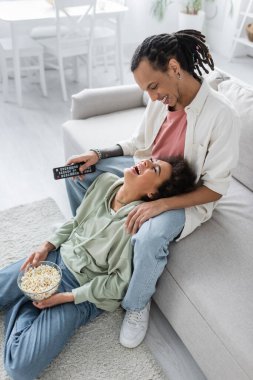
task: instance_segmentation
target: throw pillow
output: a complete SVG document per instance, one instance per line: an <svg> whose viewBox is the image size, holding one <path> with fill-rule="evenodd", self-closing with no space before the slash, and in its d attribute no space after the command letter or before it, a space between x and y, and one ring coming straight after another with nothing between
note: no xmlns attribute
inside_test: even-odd
<svg viewBox="0 0 253 380"><path fill-rule="evenodd" d="M222 93L226 96L236 109L240 115L242 126L240 140L240 146L239 161L237 166L232 175L251 190L253 191L253 151L252 147L253 143L253 89L246 84L235 79L231 79L218 84L218 91Z"/></svg>

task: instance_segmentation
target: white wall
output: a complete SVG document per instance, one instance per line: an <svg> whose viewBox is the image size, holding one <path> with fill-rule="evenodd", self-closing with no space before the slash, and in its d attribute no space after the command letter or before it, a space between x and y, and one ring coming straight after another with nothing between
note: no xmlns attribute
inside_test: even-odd
<svg viewBox="0 0 253 380"><path fill-rule="evenodd" d="M178 29L178 7L177 3L171 4L168 8L166 15L163 21L158 21L151 15L150 8L153 0L127 0L126 4L130 10L124 15L123 20L122 28L123 36L123 40L125 47L131 55L131 50L132 50L147 37L153 34L165 33L169 33L174 32Z"/></svg>
<svg viewBox="0 0 253 380"><path fill-rule="evenodd" d="M175 3L170 5L167 10L166 15L163 21L158 21L151 15L150 8L153 0L127 0L126 5L128 6L129 10L124 17L123 27L124 29L124 41L127 43L137 43L141 42L144 38L153 34L164 33L169 33L177 30L178 20L178 5Z"/></svg>
<svg viewBox="0 0 253 380"><path fill-rule="evenodd" d="M153 0L127 0L126 4L130 10L124 15L122 29L123 27L123 39L128 57L137 45L146 37L153 34L174 32L178 30L178 13L180 0L176 1L169 6L164 20L159 22L151 16L150 9ZM206 36L210 49L226 57L230 55L232 44L236 29L238 19L238 15L242 2L247 0L217 0L213 1L205 1L206 20L204 27L204 33ZM230 9L231 1L233 4L233 16L230 15Z"/></svg>
<svg viewBox="0 0 253 380"><path fill-rule="evenodd" d="M233 40L241 18L239 15L240 10L245 10L248 0L216 0L214 1L206 1L205 4L206 19L204 27L204 34L206 35L208 44L212 50L218 53L222 56L229 58L230 56ZM125 46L130 54L135 47L146 37L150 35L164 32L170 33L178 30L178 13L180 0L176 1L168 7L167 13L165 19L160 23L152 17L150 11L152 0L126 0L129 10L124 17L123 24L123 39ZM243 46L239 46L236 51L238 55L244 55L250 50L252 55L253 49L247 49ZM233 15L230 14L231 6L231 2L233 6Z"/></svg>
<svg viewBox="0 0 253 380"><path fill-rule="evenodd" d="M238 21L241 20L239 14L240 10L245 9L244 0L232 0L233 8L233 15L230 14L231 6L231 0L215 0L215 3L209 2L211 3L206 4L206 18L207 18L205 31L206 33L207 39L211 49L212 50L220 54L221 56L229 58L230 57L233 41L236 31L239 26ZM217 8L217 16L210 20L207 19L214 13L214 9L215 5ZM245 52L245 48L241 47L237 52Z"/></svg>

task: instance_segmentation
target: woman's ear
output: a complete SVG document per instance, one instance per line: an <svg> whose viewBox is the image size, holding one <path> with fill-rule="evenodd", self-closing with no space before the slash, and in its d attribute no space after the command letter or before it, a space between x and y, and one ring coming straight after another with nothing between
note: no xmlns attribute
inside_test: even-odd
<svg viewBox="0 0 253 380"><path fill-rule="evenodd" d="M155 193L148 193L147 196L150 200L156 199L156 195L158 194Z"/></svg>

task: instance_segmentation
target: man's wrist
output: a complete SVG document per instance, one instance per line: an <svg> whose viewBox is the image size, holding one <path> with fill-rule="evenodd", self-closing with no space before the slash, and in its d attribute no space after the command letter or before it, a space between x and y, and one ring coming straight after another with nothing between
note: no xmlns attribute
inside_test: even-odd
<svg viewBox="0 0 253 380"><path fill-rule="evenodd" d="M120 144L116 144L116 146L109 148L100 149L96 148L88 149L91 151L95 152L97 155L99 159L99 160L108 158L112 157L123 156L124 154L122 147L121 148Z"/></svg>
<svg viewBox="0 0 253 380"><path fill-rule="evenodd" d="M99 160L101 160L103 158L102 155L101 151L98 149L91 149L89 150L97 154Z"/></svg>
<svg viewBox="0 0 253 380"><path fill-rule="evenodd" d="M156 199L157 205L157 206L161 212L169 211L171 208L171 197L166 197L168 198L161 198L157 200Z"/></svg>

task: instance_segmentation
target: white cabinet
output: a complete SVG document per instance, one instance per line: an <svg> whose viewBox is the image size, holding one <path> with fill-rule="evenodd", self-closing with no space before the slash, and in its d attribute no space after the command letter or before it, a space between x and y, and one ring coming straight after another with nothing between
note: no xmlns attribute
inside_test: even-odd
<svg viewBox="0 0 253 380"><path fill-rule="evenodd" d="M247 36L246 29L247 25L251 23L253 23L253 0L248 0L241 3L241 10L238 16L238 27L234 40L230 58L232 58L235 56L237 48L240 46L244 46L248 47L253 48L253 42L250 41Z"/></svg>

